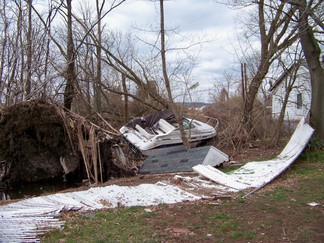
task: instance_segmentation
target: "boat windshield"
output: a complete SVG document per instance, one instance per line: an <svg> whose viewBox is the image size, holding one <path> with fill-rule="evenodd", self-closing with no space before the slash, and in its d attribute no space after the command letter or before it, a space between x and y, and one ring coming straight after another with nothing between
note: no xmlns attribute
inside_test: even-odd
<svg viewBox="0 0 324 243"><path fill-rule="evenodd" d="M195 124L197 124L193 121L186 118L184 118L183 121L183 125L184 129L192 129L196 127Z"/></svg>

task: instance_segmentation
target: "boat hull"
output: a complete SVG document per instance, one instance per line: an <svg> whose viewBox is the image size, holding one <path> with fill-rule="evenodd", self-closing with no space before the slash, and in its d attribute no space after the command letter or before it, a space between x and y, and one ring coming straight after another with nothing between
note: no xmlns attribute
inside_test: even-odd
<svg viewBox="0 0 324 243"><path fill-rule="evenodd" d="M126 141L138 150L144 155L153 155L178 151L184 150L184 146L180 134L180 130L172 125L161 119L149 132L140 126L137 125L132 127L124 126L119 130ZM191 147L196 147L200 143L209 139L216 136L216 132L215 128L205 123L196 120L185 118L187 122L190 122L190 129L185 129L186 137L187 137ZM195 124L194 126L191 124Z"/></svg>

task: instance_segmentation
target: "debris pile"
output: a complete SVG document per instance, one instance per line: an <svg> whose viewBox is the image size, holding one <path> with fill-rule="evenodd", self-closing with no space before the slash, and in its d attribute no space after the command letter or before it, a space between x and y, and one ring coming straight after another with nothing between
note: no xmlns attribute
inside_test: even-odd
<svg viewBox="0 0 324 243"><path fill-rule="evenodd" d="M111 147L118 142L118 132L115 130L106 122L100 127L81 116L66 110L58 104L44 100L32 100L19 103L4 109L0 111L0 159L2 162L0 168L0 181L8 181L12 184L18 182L35 182L48 179L61 178L64 174L76 178L88 178L91 183L95 183L106 180L112 175L120 173L120 170L128 168L121 168L113 164Z"/></svg>

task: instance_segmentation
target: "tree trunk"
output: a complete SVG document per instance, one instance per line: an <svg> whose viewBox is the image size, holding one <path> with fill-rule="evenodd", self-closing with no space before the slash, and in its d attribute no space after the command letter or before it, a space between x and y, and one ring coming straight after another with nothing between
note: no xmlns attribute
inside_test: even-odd
<svg viewBox="0 0 324 243"><path fill-rule="evenodd" d="M323 90L324 84L324 70L321 66L320 59L321 50L315 37L312 29L310 25L309 25L307 4L305 0L300 0L299 9L299 35L302 47L306 60L308 64L310 74L312 87L312 97L311 106L310 121L311 125L315 128L315 137L319 139L324 141L324 88Z"/></svg>
<svg viewBox="0 0 324 243"><path fill-rule="evenodd" d="M71 110L72 106L73 99L75 95L75 84L76 80L75 63L74 43L73 43L72 22L72 3L71 5L72 0L67 0L67 26L68 30L67 41L67 57L66 78L66 85L64 93L64 107L69 110Z"/></svg>
<svg viewBox="0 0 324 243"><path fill-rule="evenodd" d="M3 28L2 39L0 55L0 100L2 100L3 89L4 85L3 76L4 72L5 58L6 50L8 39L8 33L7 35L9 25L7 21L5 0L3 0L3 8L1 9L3 16Z"/></svg>
<svg viewBox="0 0 324 243"><path fill-rule="evenodd" d="M258 92L260 86L267 72L270 65L269 63L261 63L262 69L255 75L250 84L249 87L248 92L247 90L246 95L243 107L243 116L241 122L241 126L240 130L243 130L244 135L248 138L255 138L256 134L254 133L253 126L253 112L254 102Z"/></svg>
<svg viewBox="0 0 324 243"><path fill-rule="evenodd" d="M45 55L44 72L44 79L46 82L44 83L43 90L43 96L46 96L47 94L47 84L48 70L50 54L50 37L49 37L51 34L51 22L52 21L48 21L48 26L46 28L48 29L48 33L45 38L46 38L46 48ZM48 18L50 20L51 18L51 13L50 11Z"/></svg>
<svg viewBox="0 0 324 243"><path fill-rule="evenodd" d="M182 141L183 141L184 147L187 151L190 147L190 145L187 138L183 127L182 118L173 100L170 82L167 72L166 59L165 39L164 18L164 0L160 0L160 21L161 41L161 50L162 68L164 81L168 96L168 102L170 107L173 111L177 122L178 123Z"/></svg>
<svg viewBox="0 0 324 243"><path fill-rule="evenodd" d="M264 9L264 1L262 0L258 3L258 20L261 42L261 61L258 67L258 71L251 81L248 90L246 86L245 95L246 95L244 100L243 111L240 130L247 138L254 137L253 130L253 121L252 117L253 105L260 86L262 82L264 77L266 74L271 63L269 61L270 57L269 52L268 41L269 43L268 37L265 26Z"/></svg>
<svg viewBox="0 0 324 243"><path fill-rule="evenodd" d="M295 28L289 31L289 24L291 20L291 16L295 13L296 9L292 7L285 15L283 10L285 6L285 1L280 2L278 8L273 16L269 17L265 7L272 7L267 5L264 0L257 1L258 7L258 20L260 40L261 44L260 59L256 75L252 79L246 92L246 97L243 108L243 112L240 126L238 131L248 138L255 138L257 135L254 130L253 119L253 105L258 93L258 91L271 65L281 54L286 48L296 41L297 37Z"/></svg>
<svg viewBox="0 0 324 243"><path fill-rule="evenodd" d="M94 94L95 106L96 111L100 114L101 112L101 89L100 91L101 85L100 86L102 73L101 56L102 37L101 22L101 9L99 5L99 1L97 0L96 0L97 18L97 31L98 43L96 47L97 63L96 81L95 86Z"/></svg>
<svg viewBox="0 0 324 243"><path fill-rule="evenodd" d="M126 75L124 74L122 74L122 84L124 96L124 123L127 123L128 121L128 112L129 114L128 107L128 96L127 94L128 92L126 84Z"/></svg>
<svg viewBox="0 0 324 243"><path fill-rule="evenodd" d="M5 106L9 106L13 104L14 102L14 97L13 93L12 86L14 86L14 83L18 75L18 70L19 66L22 66L22 62L21 64L17 63L19 62L19 50L22 48L20 47L22 28L22 12L20 4L17 4L18 10L17 16L16 31L16 35L14 41L12 45L13 53L13 58L10 67L11 68L6 89L5 98Z"/></svg>
<svg viewBox="0 0 324 243"><path fill-rule="evenodd" d="M26 86L26 98L28 99L31 93L31 77L32 71L31 72L32 61L32 0L28 0L28 21L27 40L27 67Z"/></svg>

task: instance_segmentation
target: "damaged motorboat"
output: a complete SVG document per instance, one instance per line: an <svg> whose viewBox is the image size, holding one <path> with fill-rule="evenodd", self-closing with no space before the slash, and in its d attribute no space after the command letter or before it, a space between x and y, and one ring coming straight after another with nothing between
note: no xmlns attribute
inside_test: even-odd
<svg viewBox="0 0 324 243"><path fill-rule="evenodd" d="M180 134L179 126L175 119L174 113L170 109L163 111L144 117L139 117L135 118L120 128L120 132L127 142L137 150L139 150L144 155L152 155L164 153L184 150L184 146ZM191 147L195 147L202 142L207 140L216 136L216 128L209 125L209 124L189 118L182 118L183 126L187 137Z"/></svg>

